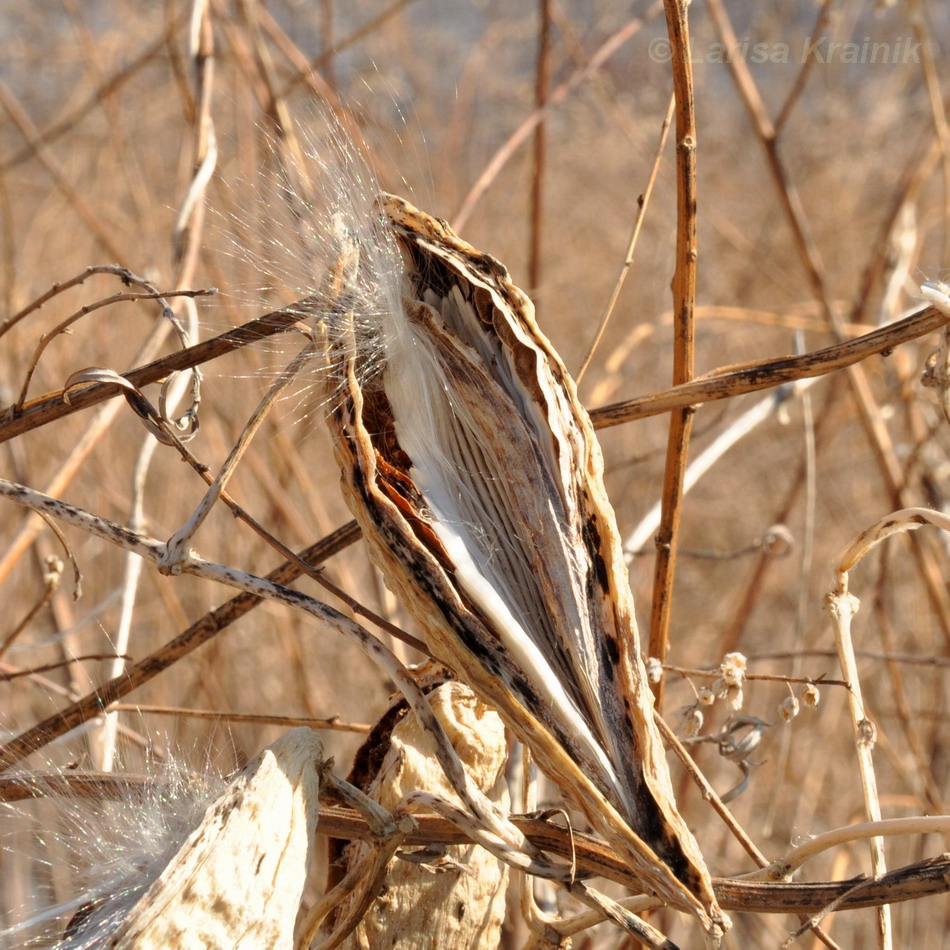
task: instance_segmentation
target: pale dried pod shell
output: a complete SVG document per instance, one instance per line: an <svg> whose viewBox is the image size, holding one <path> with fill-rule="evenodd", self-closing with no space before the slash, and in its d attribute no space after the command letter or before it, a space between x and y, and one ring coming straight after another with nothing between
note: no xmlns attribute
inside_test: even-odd
<svg viewBox="0 0 950 950"><path fill-rule="evenodd" d="M319 807L323 745L314 731L302 727L285 735L249 764L208 809L203 820L168 863L163 872L130 911L112 945L119 950L202 950L209 948L293 950L294 928L310 866Z"/></svg>

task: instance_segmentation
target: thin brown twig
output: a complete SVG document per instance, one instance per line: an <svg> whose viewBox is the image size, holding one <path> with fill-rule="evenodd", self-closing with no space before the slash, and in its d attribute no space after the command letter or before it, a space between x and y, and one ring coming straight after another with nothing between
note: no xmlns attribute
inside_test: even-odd
<svg viewBox="0 0 950 950"><path fill-rule="evenodd" d="M415 0L395 0L390 5L355 31L327 49L309 63L308 72L301 71L289 81L281 91L281 96L286 97L295 87L308 80L308 73L317 73L342 52L374 32L387 21Z"/></svg>
<svg viewBox="0 0 950 950"><path fill-rule="evenodd" d="M265 31L275 46L287 61L296 71L297 79L309 86L313 93L337 108L340 101L336 90L312 66L307 57L282 28L268 8L263 5L258 5L255 12L260 27ZM287 97L293 90L285 83L277 94L281 97ZM342 49L337 46L336 53Z"/></svg>
<svg viewBox="0 0 950 950"><path fill-rule="evenodd" d="M125 659L130 659L127 655L112 653L94 653L72 656L67 659L54 661L27 668L22 668L15 671L0 672L0 682L14 680L19 678L28 677L58 669L80 662Z"/></svg>
<svg viewBox="0 0 950 950"><path fill-rule="evenodd" d="M322 54L326 55L334 46L333 37L333 0L321 0L320 23L321 45ZM326 75L326 81L331 89L335 88L336 84L335 72L333 66L333 57L329 57L324 68Z"/></svg>
<svg viewBox="0 0 950 950"><path fill-rule="evenodd" d="M947 116L947 108L943 100L939 72L934 56L933 32L927 22L927 12L920 0L910 0L910 20L920 47L920 63L932 116L935 138L940 143L944 186L944 217L950 216L950 127ZM950 258L950 229L944 228L943 260Z"/></svg>
<svg viewBox="0 0 950 950"><path fill-rule="evenodd" d="M742 847L753 860L759 868L766 868L770 863L737 821L707 780L685 747L661 715L657 712L655 719L663 738L683 765L692 780L700 789L704 799L710 804Z"/></svg>
<svg viewBox="0 0 950 950"><path fill-rule="evenodd" d="M872 246L872 253L862 273L857 293L850 309L849 319L853 322L864 321L874 287L886 268L892 245L892 237L905 209L916 202L942 153L941 142L928 134L923 138L910 159L893 194L893 198L887 214L881 223L877 237Z"/></svg>
<svg viewBox="0 0 950 950"><path fill-rule="evenodd" d="M47 569L44 579L44 587L39 596L23 617L3 639L0 643L0 657L2 657L44 607L49 603L59 586L61 575L61 570ZM12 673L9 678L14 678Z"/></svg>
<svg viewBox="0 0 950 950"><path fill-rule="evenodd" d="M162 300L166 298L203 296L215 293L214 289L198 289L194 290L180 289L180 290L148 292L118 292L108 297L83 306L42 336L34 351L27 368L19 396L13 407L13 413L19 413L24 405L29 386L43 352L55 338L68 332L70 327L89 314L108 306L122 302L153 299Z"/></svg>
<svg viewBox="0 0 950 950"><path fill-rule="evenodd" d="M759 674L744 672L744 679L751 681L761 681L818 685L833 685L847 688L849 684L844 680L829 679L822 676L816 677L809 677L789 676L778 674ZM715 679L721 675L721 671L717 669L710 670L682 667L669 664L663 664L663 670L683 676L708 679Z"/></svg>
<svg viewBox="0 0 950 950"><path fill-rule="evenodd" d="M171 373L189 369L288 329L299 320L308 302L304 300L294 308L283 308L212 338L142 366L125 374L125 378L137 388L165 379ZM113 385L98 384L71 394L69 404L64 403L62 390L27 403L17 415L10 406L1 414L0 429L0 441L15 437L35 428L34 421L42 425L82 408L87 408L117 395L118 391ZM147 345L150 356L158 346L150 341ZM166 325L160 324L163 334L167 333ZM139 353L137 360L144 358Z"/></svg>
<svg viewBox="0 0 950 950"><path fill-rule="evenodd" d="M816 55L810 55L805 58L779 111L774 124L776 134L780 134L804 90L809 76L818 59ZM814 26L805 47L806 51L814 49L818 40L830 24L830 8L837 0L824 0L817 14Z"/></svg>
<svg viewBox="0 0 950 950"><path fill-rule="evenodd" d="M624 260L605 309L601 316L595 335L576 375L575 381L579 385L604 334L620 295L621 290L632 267L636 247L646 213L659 171L661 160L672 122L675 99L675 95L671 97L667 113L662 125L651 171L644 191L638 198L635 218Z"/></svg>
<svg viewBox="0 0 950 950"><path fill-rule="evenodd" d="M903 320L886 326L860 337L801 355L747 364L743 367L705 376L661 392L613 404L590 411L595 428L604 428L688 406L697 407L710 401L737 396L804 379L825 375L847 367L877 353L884 355L896 346L939 329L947 324L947 317L934 308L928 307Z"/></svg>
<svg viewBox="0 0 950 950"><path fill-rule="evenodd" d="M64 281L53 283L50 288L23 308L0 323L0 338L14 326L30 314L42 308L49 300L71 288L80 285L92 276L98 274L108 274L116 276L124 283L128 285L135 283L144 286L144 281L140 278L136 278L129 270L116 264L109 265L91 265L78 274Z"/></svg>
<svg viewBox="0 0 950 950"><path fill-rule="evenodd" d="M893 651L854 650L856 657L881 661L938 668L950 668L950 657L933 655L921 656L908 653ZM747 655L748 660L781 660L792 659L799 656L806 657L820 657L837 658L837 652L833 649L823 649L812 648L796 651L785 651L763 652Z"/></svg>
<svg viewBox="0 0 950 950"><path fill-rule="evenodd" d="M324 718L287 716L283 715L242 713L228 711L127 703L112 703L105 712L118 711L134 712L144 715L165 715L180 718L189 718L228 722L243 722L259 724L279 725L288 729L304 726L317 730L326 730L367 734L374 728L369 724L343 721L336 716Z"/></svg>
<svg viewBox="0 0 950 950"><path fill-rule="evenodd" d="M43 519L54 535L62 548L64 556L72 569L73 575L72 601L76 602L82 597L82 585L83 575L77 559L62 530L54 520L44 515ZM47 566L49 566L49 561L55 558L47 557ZM57 564L55 573L61 573Z"/></svg>

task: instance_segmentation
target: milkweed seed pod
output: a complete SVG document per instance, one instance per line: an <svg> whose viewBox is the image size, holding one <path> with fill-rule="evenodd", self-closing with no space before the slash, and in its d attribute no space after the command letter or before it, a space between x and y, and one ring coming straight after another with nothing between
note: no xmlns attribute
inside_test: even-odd
<svg viewBox="0 0 950 950"><path fill-rule="evenodd" d="M639 646L632 600L615 517L604 491L602 453L566 368L536 325L532 303L510 280L504 265L461 240L449 227L394 196L382 195L377 202L383 240L395 241L400 253L392 259L402 271L401 297L381 319L372 348L382 348L382 371L367 376L358 369L366 322L339 317L327 340L335 393L325 402L347 502L388 585L424 629L430 651L498 712L547 774L629 864L647 891L696 915L712 936L728 925L717 905L701 852L676 807ZM347 268L355 273L359 248L350 244Z"/></svg>
<svg viewBox="0 0 950 950"><path fill-rule="evenodd" d="M178 950L191 947L288 950L294 947L294 928L310 866L319 809L323 747L317 734L306 728L298 728L281 737L246 767L208 808L200 824L169 860L157 878L126 915L115 934L97 932L95 915L84 925L98 940L87 942L79 935L60 946L113 947L117 950Z"/></svg>

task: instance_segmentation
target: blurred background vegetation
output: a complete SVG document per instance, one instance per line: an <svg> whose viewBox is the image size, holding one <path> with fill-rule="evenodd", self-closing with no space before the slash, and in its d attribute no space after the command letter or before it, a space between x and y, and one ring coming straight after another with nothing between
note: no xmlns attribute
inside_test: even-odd
<svg viewBox="0 0 950 950"><path fill-rule="evenodd" d="M543 160L527 134L472 203L472 187L535 110L540 11L531 3L211 1L211 85L201 101L188 46L190 6L183 2L36 0L0 10L0 321L91 264L118 263L162 288L217 286L219 296L196 301L205 334L311 293L319 279L295 262L291 235L274 275L257 273L256 245L264 231L252 194L269 159L273 96L304 125L321 122L315 102L327 103L361 139L382 186L461 227L466 240L500 258L536 303L540 324L573 372L580 368L624 259L629 233L650 173L672 89L662 3L556 0L549 5L548 93L571 87L545 114ZM699 256L696 371L817 348L891 320L916 305L915 287L943 277L950 259L950 144L946 116L950 8L940 0L891 3L862 0L731 0L725 5L739 47L723 40L712 3L695 0L690 10L698 132ZM729 650L747 654L750 672L836 678L834 642L822 609L833 555L868 524L907 504L945 508L950 487L950 437L935 397L918 384L933 338L864 363L865 408L842 377L783 394L783 403L721 459L686 496L672 619L670 664L714 669ZM925 531L894 542L859 568L853 588L865 604L856 627L862 682L879 738L875 754L883 810L888 817L943 812L950 764L943 735L950 633L946 545ZM373 723L392 688L355 648L280 606L265 604L132 695L133 703ZM778 857L792 841L864 818L844 690L823 687L819 706L782 725L776 709L790 687L763 681L747 685L742 712L773 723L753 757L760 765L732 810L762 850ZM667 145L628 279L579 391L590 409L670 386L676 212L673 141ZM240 503L287 545L301 549L348 521L320 416L304 391L271 414L231 486ZM132 412L117 406L76 414L3 445L3 474L123 523L129 520L134 462L147 435ZM123 556L92 538L67 532L84 577L82 599L73 603L70 577L0 656L11 670L108 650L118 619ZM135 768L145 744L215 771L231 772L284 730L275 725L127 714L122 759ZM89 365L127 370L159 314L158 305L142 300L96 311L53 342L39 363L29 396L59 389L70 374ZM214 469L223 460L282 356L273 346L224 358L207 368L195 454ZM624 535L633 531L660 496L668 420L662 415L601 431L608 486ZM146 566L136 601L130 656L142 659L229 595L190 577L167 578ZM4 504L0 548L6 639L43 592L43 557L62 552L49 528L27 537L23 512ZM88 661L2 685L2 729L13 736L90 689L108 673ZM99 275L49 302L0 338L2 402L15 400L38 338L80 307L123 288ZM145 531L164 539L184 523L204 486L170 451L158 450L145 484ZM199 533L196 547L208 559L266 574L280 559L222 509ZM751 865L678 772L681 803L717 876L743 873ZM327 564L327 576L373 609L413 629L356 544ZM177 248L172 235L211 118L219 151L204 223L194 218ZM905 946L945 946L948 901L934 897L894 907L896 928ZM690 451L697 455L766 394L700 408ZM777 946L798 920L737 915L731 946ZM808 864L808 880L843 879L868 870L866 846L854 844ZM864 946L872 939L873 911L831 917L825 929L844 946ZM29 884L12 885L16 856L0 854L7 926L30 908ZM896 867L946 850L946 842L914 838L887 843L888 863ZM673 726L703 680L669 673L663 711ZM40 750L28 763L93 764L82 735ZM694 752L722 794L741 778L737 767L703 744ZM651 596L653 553L648 545L633 560L631 579L645 625ZM761 99L776 134L764 137L736 85L738 63ZM776 523L786 527L793 541L784 558L764 554L761 541ZM326 740L345 771L360 734L331 730ZM69 471L64 468L102 411L113 415ZM721 703L708 710L703 732L716 733L731 712ZM626 37L595 69L589 65L605 44ZM615 946L617 935L605 931L590 946ZM532 215L533 182L540 181L540 211Z"/></svg>

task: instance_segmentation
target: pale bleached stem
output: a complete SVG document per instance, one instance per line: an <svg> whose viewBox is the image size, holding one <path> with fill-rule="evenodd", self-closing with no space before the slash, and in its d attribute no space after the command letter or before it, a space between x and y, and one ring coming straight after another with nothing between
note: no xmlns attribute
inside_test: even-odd
<svg viewBox="0 0 950 950"><path fill-rule="evenodd" d="M125 555L121 588L120 614L114 639L114 647L117 657L109 663L106 675L110 681L122 673L126 664L124 657L128 654L136 598L143 562L141 558L130 552ZM132 510L129 521L130 529L137 531L143 527L144 485L148 469L155 450L160 443L150 436L143 441L133 474L132 497ZM111 771L114 765L115 747L118 724L118 711L109 711L97 721L101 723L98 733L98 742L94 741L95 733L90 735L90 744L97 768L103 771Z"/></svg>
<svg viewBox="0 0 950 950"><path fill-rule="evenodd" d="M848 698L866 812L872 822L881 821L880 804L873 762L872 750L876 740L876 727L866 715L851 634L851 621L859 606L859 600L844 589L830 593L826 599L826 608L833 621L840 665L845 678L849 682ZM878 907L878 941L882 950L890 950L893 942L889 904ZM869 839L872 872L877 878L885 873L886 865L882 837L876 836Z"/></svg>
<svg viewBox="0 0 950 950"><path fill-rule="evenodd" d="M833 848L859 840L880 837L937 834L950 835L950 815L932 816L918 816L890 819L845 826L809 838L804 843L789 850L782 858L757 872L743 876L743 880L758 880L787 881L808 860Z"/></svg>
<svg viewBox="0 0 950 950"><path fill-rule="evenodd" d="M732 422L721 434L688 465L683 488L685 496L712 467L721 458L742 439L775 414L788 398L797 397L818 380L810 379L797 383L790 394L784 386L758 402ZM626 563L630 564L637 552L644 550L656 532L660 524L661 506L657 503L628 536L623 545Z"/></svg>

